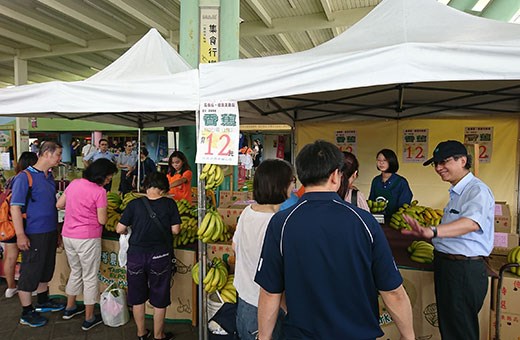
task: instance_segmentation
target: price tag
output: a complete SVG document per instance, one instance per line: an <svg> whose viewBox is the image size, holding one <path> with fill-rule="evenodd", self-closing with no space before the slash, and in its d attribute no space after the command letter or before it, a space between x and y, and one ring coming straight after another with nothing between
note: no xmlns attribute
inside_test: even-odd
<svg viewBox="0 0 520 340"><path fill-rule="evenodd" d="M478 155L480 163L489 163L491 160L493 144L493 127L465 127L464 136L464 144L479 144L479 155Z"/></svg>
<svg viewBox="0 0 520 340"><path fill-rule="evenodd" d="M201 102L199 111L200 117L200 123L197 147L196 159L196 163L207 163L223 165L238 165L239 131L239 118L238 103L233 101L220 101L218 102Z"/></svg>
<svg viewBox="0 0 520 340"><path fill-rule="evenodd" d="M428 129L404 129L403 132L403 162L412 163L422 163L427 160L428 150Z"/></svg>
<svg viewBox="0 0 520 340"><path fill-rule="evenodd" d="M336 131L335 136L335 138L336 144L341 151L346 151L355 154L357 153L357 134L356 130L345 130L343 131Z"/></svg>

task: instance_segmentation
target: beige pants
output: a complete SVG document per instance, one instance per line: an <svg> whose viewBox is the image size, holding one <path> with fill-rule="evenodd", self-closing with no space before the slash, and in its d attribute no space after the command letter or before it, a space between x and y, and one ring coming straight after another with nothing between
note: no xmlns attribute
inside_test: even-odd
<svg viewBox="0 0 520 340"><path fill-rule="evenodd" d="M84 300L84 304L91 305L99 302L99 295L98 274L101 258L101 238L89 239L78 239L63 237L63 242L69 265L71 270L66 289L66 294L75 296L83 293Z"/></svg>

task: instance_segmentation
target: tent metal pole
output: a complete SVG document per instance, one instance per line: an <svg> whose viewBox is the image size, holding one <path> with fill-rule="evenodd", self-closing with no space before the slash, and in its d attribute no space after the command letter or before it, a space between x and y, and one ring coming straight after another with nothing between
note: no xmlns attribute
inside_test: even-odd
<svg viewBox="0 0 520 340"><path fill-rule="evenodd" d="M136 186L137 192L140 192L140 185L141 177L140 179L141 173L140 169L141 167L140 153L141 151L141 125L138 129L138 138L137 157L138 161L137 162L137 181Z"/></svg>
<svg viewBox="0 0 520 340"><path fill-rule="evenodd" d="M200 281L198 287L198 330L198 340L208 340L208 334L207 303L207 295L203 288L202 280L206 276L207 268L207 245L199 239L198 242L198 260L200 261L199 270L199 275ZM206 213L206 191L203 182L200 178L203 166L203 164L197 164L198 191L197 189L198 197L198 225L199 228ZM196 132L197 144L200 137L199 134L200 122L199 115L200 111L196 111Z"/></svg>

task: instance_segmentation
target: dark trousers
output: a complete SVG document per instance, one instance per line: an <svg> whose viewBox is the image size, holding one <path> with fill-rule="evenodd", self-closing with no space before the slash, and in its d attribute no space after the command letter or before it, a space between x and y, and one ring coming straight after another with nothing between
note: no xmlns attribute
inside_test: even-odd
<svg viewBox="0 0 520 340"><path fill-rule="evenodd" d="M436 256L434 262L435 267L434 271L435 291L440 333L443 339L450 339L479 340L479 329L478 314L481 308L488 289L488 279L484 260L453 260Z"/></svg>
<svg viewBox="0 0 520 340"><path fill-rule="evenodd" d="M123 170L121 170L121 180L119 186L119 191L124 194L125 194L132 191L133 190L132 183L132 176L127 176L128 172Z"/></svg>

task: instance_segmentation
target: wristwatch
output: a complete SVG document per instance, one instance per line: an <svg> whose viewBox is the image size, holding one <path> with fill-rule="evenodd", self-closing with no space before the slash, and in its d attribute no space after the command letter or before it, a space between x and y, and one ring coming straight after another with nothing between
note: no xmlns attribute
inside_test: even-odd
<svg viewBox="0 0 520 340"><path fill-rule="evenodd" d="M431 226L430 229L431 229L433 233L433 237L431 238L436 238L438 235L438 231L436 226Z"/></svg>

